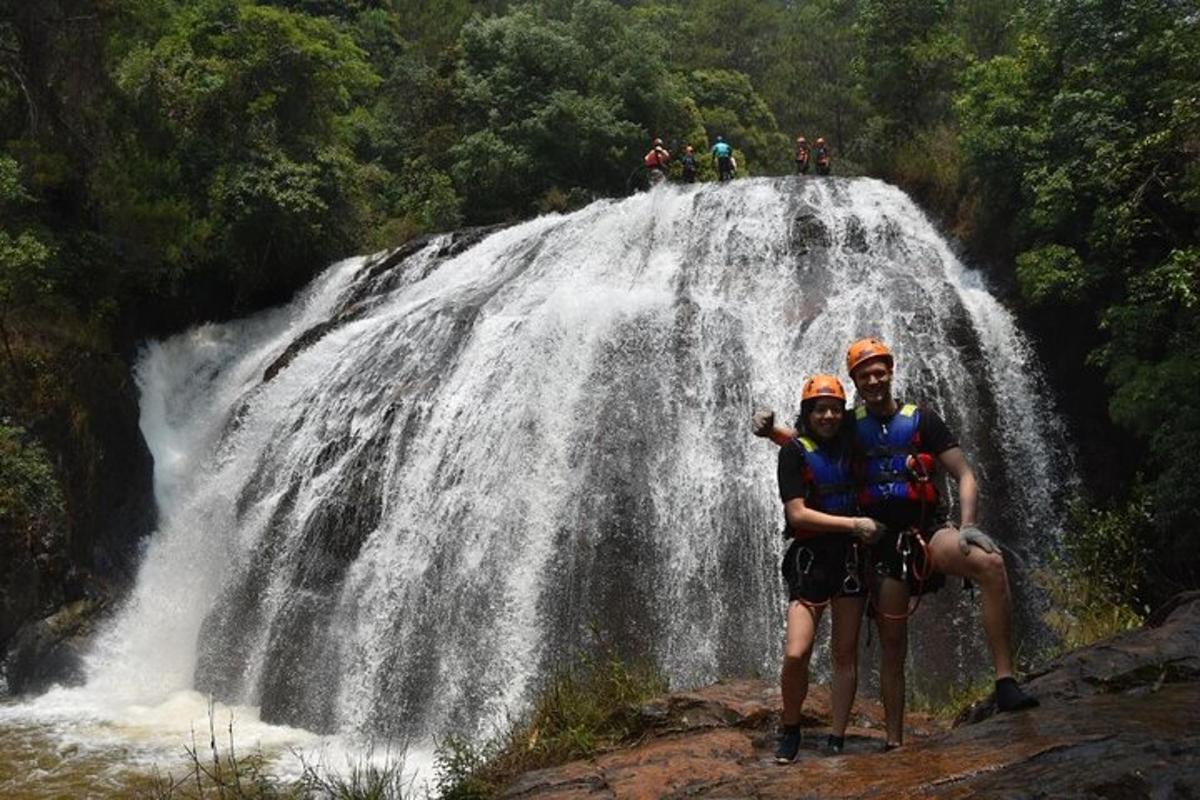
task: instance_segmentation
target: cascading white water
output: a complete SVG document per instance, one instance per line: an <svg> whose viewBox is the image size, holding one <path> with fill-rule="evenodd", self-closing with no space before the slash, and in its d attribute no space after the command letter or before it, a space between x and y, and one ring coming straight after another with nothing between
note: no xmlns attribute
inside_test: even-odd
<svg viewBox="0 0 1200 800"><path fill-rule="evenodd" d="M758 179L721 186L669 187L508 228L460 252L446 236L404 258L351 260L335 265L290 306L235 324L205 326L148 348L138 367L144 432L154 455L161 524L148 549L132 598L95 649L85 691L145 704L192 687L228 702L262 707L263 718L315 730L409 738L485 729L518 705L548 668L599 637L622 653L653 656L677 686L777 668L783 599L776 565L781 547L773 447L749 435L749 416L756 405L794 413L802 377L817 371L842 372L845 346L860 335L880 335L897 350L900 392L942 411L982 474L984 522L1026 563L1046 548L1072 473L1064 438L1027 346L1005 312L903 192L871 179ZM915 676L928 687L988 662L970 604L956 591L944 591L920 611L950 621L937 636L922 618L913 621Z"/></svg>

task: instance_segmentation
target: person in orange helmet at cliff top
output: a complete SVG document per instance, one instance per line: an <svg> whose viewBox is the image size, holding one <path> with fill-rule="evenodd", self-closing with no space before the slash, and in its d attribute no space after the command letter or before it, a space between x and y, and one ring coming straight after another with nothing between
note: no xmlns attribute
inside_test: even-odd
<svg viewBox="0 0 1200 800"><path fill-rule="evenodd" d="M887 749L898 747L903 742L904 685L910 596L935 589L947 574L969 579L981 588L983 624L995 671L996 704L1000 711L1015 711L1038 706L1037 700L1025 694L1014 679L1011 636L1012 619L1011 596L1005 563L997 543L977 527L978 485L959 443L938 414L927 407L899 403L891 393L895 358L890 349L876 337L853 342L847 353L847 368L862 402L854 410L856 479L861 511L885 526L888 532L870 548L878 583L875 591L876 617L881 643L881 691L886 714ZM944 518L932 475L938 465L956 480L960 521L958 527ZM768 411L756 416L756 432L780 443L791 431L776 426Z"/></svg>
<svg viewBox="0 0 1200 800"><path fill-rule="evenodd" d="M644 157L644 164L648 171L650 186L654 186L664 181L666 177L665 168L671 156L664 146L661 138L655 138L651 148Z"/></svg>
<svg viewBox="0 0 1200 800"><path fill-rule="evenodd" d="M811 158L811 146L803 135L796 138L795 163L796 174L801 174L806 175L809 170Z"/></svg>
<svg viewBox="0 0 1200 800"><path fill-rule="evenodd" d="M831 155L828 145L823 137L817 137L813 154L817 169L818 175L829 175L831 168Z"/></svg>

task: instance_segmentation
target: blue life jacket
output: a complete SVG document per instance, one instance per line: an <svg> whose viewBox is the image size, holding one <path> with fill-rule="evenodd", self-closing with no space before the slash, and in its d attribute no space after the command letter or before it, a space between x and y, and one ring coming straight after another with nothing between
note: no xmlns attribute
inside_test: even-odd
<svg viewBox="0 0 1200 800"><path fill-rule="evenodd" d="M903 500L916 503L935 504L938 498L936 485L931 478L932 460L927 452L923 458L919 433L920 411L915 404L905 404L887 423L868 413L866 406L856 406L856 440L859 450L859 478L863 482L858 501L863 507L889 500ZM916 470L910 470L909 464L914 464Z"/></svg>
<svg viewBox="0 0 1200 800"><path fill-rule="evenodd" d="M732 147L726 142L717 142L712 149L712 154L719 158L724 158L732 156Z"/></svg>
<svg viewBox="0 0 1200 800"><path fill-rule="evenodd" d="M813 439L799 435L796 440L804 450L806 468L803 476L806 492L804 499L807 506L822 512L837 515L850 515L856 510L856 502L854 478L849 453L836 454L821 448Z"/></svg>

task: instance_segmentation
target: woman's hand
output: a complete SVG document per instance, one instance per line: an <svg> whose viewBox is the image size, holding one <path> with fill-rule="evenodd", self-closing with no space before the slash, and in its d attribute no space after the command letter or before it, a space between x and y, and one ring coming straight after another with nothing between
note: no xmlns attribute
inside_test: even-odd
<svg viewBox="0 0 1200 800"><path fill-rule="evenodd" d="M858 517L853 520L853 535L861 541L869 545L873 544L884 536L887 531L887 527L878 521L868 517Z"/></svg>

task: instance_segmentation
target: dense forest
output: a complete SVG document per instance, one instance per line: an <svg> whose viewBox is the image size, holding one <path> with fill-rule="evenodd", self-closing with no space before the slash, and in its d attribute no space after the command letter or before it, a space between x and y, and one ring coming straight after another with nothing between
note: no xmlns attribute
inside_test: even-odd
<svg viewBox="0 0 1200 800"><path fill-rule="evenodd" d="M825 136L833 147L834 174L878 176L911 191L1019 311L1038 345L1079 446L1085 484L1066 546L1104 589L1137 609L1199 582L1200 482L1191 481L1186 454L1200 448L1200 14L1188 0L339 0L2 0L0 10L0 541L8 571L32 562L53 588L67 572L118 573L81 531L112 480L106 414L129 389L129 365L138 341L279 303L334 259L457 227L510 221L631 192L643 182L641 159L653 137L706 154L719 134L734 144L743 176L788 173L796 135ZM61 602L61 588L42 590L42 604Z"/></svg>

